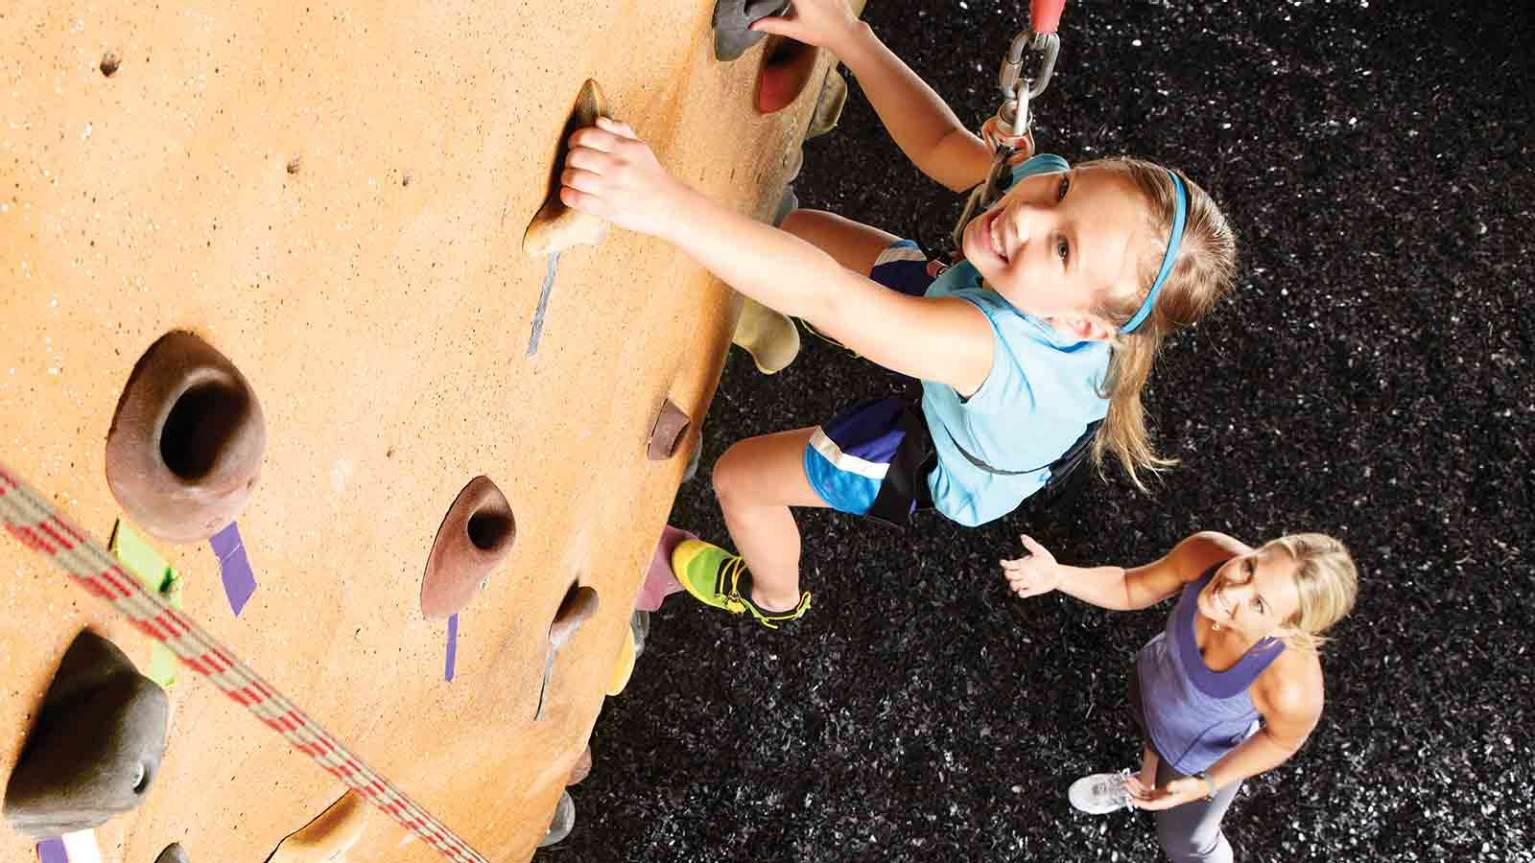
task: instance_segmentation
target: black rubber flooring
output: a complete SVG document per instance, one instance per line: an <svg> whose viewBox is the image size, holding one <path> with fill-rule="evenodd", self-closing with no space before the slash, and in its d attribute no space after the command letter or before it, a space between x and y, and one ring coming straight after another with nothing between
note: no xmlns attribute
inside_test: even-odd
<svg viewBox="0 0 1535 863"><path fill-rule="evenodd" d="M1150 861L1160 858L1149 816L1128 813L1092 819L1069 810L1065 786L1086 772L1131 766L1139 747L1125 705L1132 653L1162 625L1165 610L1115 615L1055 596L1022 604L1010 599L994 563L1026 528L1068 562L1147 561L1195 529L1221 529L1254 543L1295 529L1332 531L1350 543L1363 569L1362 602L1327 651L1328 708L1309 745L1287 765L1247 785L1225 823L1242 861L1535 861L1531 725L1535 718L1532 450L1535 445L1535 304L1532 300L1532 10L1528 3L1304 2L1167 4L1142 0L1071 2L1057 78L1038 105L1043 149L1079 159L1126 151L1180 166L1215 194L1241 234L1243 263L1236 294L1198 328L1174 339L1154 375L1148 403L1164 448L1183 462L1151 496L1139 494L1117 475L1090 483L1076 500L971 531L929 516L904 534L824 511L803 514L806 586L816 592L815 612L794 631L775 634L676 598L655 616L652 637L627 693L609 701L594 730L595 771L576 789L577 830L539 861ZM708 485L708 465L740 437L819 422L852 401L892 391L890 375L811 339L792 368L768 378L734 351L707 424L703 472L679 493L672 522L719 540L726 535ZM939 247L960 203L904 161L855 87L840 129L807 145L801 200ZM873 1L867 20L973 124L994 110L994 69L1025 8L1021 3Z"/></svg>

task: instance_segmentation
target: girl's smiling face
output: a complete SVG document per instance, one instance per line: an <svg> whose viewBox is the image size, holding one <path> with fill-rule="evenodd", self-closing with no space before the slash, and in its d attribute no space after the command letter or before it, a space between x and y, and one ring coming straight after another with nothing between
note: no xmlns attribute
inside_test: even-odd
<svg viewBox="0 0 1535 863"><path fill-rule="evenodd" d="M1107 297L1139 293L1138 266L1154 239L1148 227L1147 205L1133 182L1119 170L1101 164L1058 173L1036 174L1019 180L997 203L965 226L961 251L991 287L1022 312L1047 320L1057 329L1085 340L1110 338L1117 328L1097 312Z"/></svg>

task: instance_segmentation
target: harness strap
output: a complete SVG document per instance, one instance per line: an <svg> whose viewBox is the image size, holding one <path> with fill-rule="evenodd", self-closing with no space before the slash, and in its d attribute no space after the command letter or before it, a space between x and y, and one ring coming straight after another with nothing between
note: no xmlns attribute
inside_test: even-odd
<svg viewBox="0 0 1535 863"><path fill-rule="evenodd" d="M925 478L936 461L936 454L927 425L918 408L909 403L903 403L896 425L904 433L889 464L889 468L876 496L865 516L892 527L903 527L909 519L915 504L930 504L930 495Z"/></svg>

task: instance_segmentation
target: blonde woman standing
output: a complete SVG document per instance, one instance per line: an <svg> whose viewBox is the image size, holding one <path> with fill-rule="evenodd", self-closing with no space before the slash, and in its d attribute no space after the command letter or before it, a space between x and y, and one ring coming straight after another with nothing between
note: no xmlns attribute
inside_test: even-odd
<svg viewBox="0 0 1535 863"><path fill-rule="evenodd" d="M1100 607L1118 610L1143 609L1175 595L1179 597L1165 629L1139 651L1130 691L1133 714L1146 739L1139 775L1105 773L1083 778L1070 786L1069 799L1077 809L1099 815L1129 806L1155 811L1159 843L1176 863L1225 863L1234 857L1220 823L1243 780L1278 767L1302 748L1320 718L1325 695L1319 652L1321 633L1352 610L1357 591L1357 570L1344 544L1323 534L1294 534L1252 548L1222 533L1202 532L1186 538L1160 561L1128 569L1113 565L1085 568L1060 565L1046 549L1027 536L1020 537L1028 554L1019 559L1002 561L1005 576L1019 597L1032 597L1058 590Z"/></svg>

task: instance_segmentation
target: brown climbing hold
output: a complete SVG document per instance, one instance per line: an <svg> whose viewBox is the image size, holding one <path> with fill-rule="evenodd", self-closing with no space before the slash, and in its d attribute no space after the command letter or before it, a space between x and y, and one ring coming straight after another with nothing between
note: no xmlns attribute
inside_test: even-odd
<svg viewBox="0 0 1535 863"><path fill-rule="evenodd" d="M256 481L265 444L264 416L249 382L229 360L197 336L177 330L159 338L137 362L119 400L106 443L106 479L115 498L135 523L159 538L177 543L205 540L229 524L243 508Z"/></svg>
<svg viewBox="0 0 1535 863"><path fill-rule="evenodd" d="M794 103L808 83L818 60L818 49L786 37L774 35L768 41L763 52L763 60L758 75L756 93L756 108L760 114L772 114Z"/></svg>
<svg viewBox="0 0 1535 863"><path fill-rule="evenodd" d="M787 316L747 298L744 302L731 341L750 353L758 370L764 374L774 374L790 365L797 356L801 345L798 327Z"/></svg>
<svg viewBox="0 0 1535 863"><path fill-rule="evenodd" d="M599 604L597 591L592 586L574 585L566 593L549 628L549 641L553 649L557 651L567 644L581 626L596 610Z"/></svg>
<svg viewBox="0 0 1535 863"><path fill-rule="evenodd" d="M591 746L587 745L573 766L567 780L567 786L577 785L585 779L591 771L593 760Z"/></svg>
<svg viewBox="0 0 1535 863"><path fill-rule="evenodd" d="M846 80L835 67L828 70L820 92L804 138L808 140L828 133L836 128L848 97L848 88Z"/></svg>
<svg viewBox="0 0 1535 863"><path fill-rule="evenodd" d="M189 857L179 843L172 843L165 848L156 858L155 863L190 863Z"/></svg>
<svg viewBox="0 0 1535 863"><path fill-rule="evenodd" d="M671 458L679 447L691 425L691 418L670 400L666 398L654 424L648 441L647 456L649 460L659 461Z"/></svg>
<svg viewBox="0 0 1535 863"><path fill-rule="evenodd" d="M110 641L84 630L68 648L42 703L38 717L6 786L3 809L5 819L20 833L37 839L95 828L115 815L136 808L143 799L158 771L165 746L168 700L163 690L138 672L129 659Z"/></svg>
<svg viewBox="0 0 1535 863"><path fill-rule="evenodd" d="M545 201L528 226L523 239L523 250L532 257L544 257L577 245L595 245L605 237L608 223L598 217L569 208L559 199L560 177L564 169L569 137L578 129L594 125L597 117L608 115L607 102L597 81L588 79L584 84L561 134Z"/></svg>
<svg viewBox="0 0 1535 863"><path fill-rule="evenodd" d="M366 827L369 807L357 791L349 791L307 824L283 839L267 859L266 863L319 863L341 859L349 849L359 841Z"/></svg>
<svg viewBox="0 0 1535 863"><path fill-rule="evenodd" d="M107 50L100 61L99 68L102 74L107 77L113 76L119 68L121 63L120 57L115 51Z"/></svg>
<svg viewBox="0 0 1535 863"><path fill-rule="evenodd" d="M493 571L509 554L516 535L515 521L508 499L488 477L478 475L460 491L441 523L427 561L420 598L422 613L428 617L445 618L457 613L467 606Z"/></svg>

